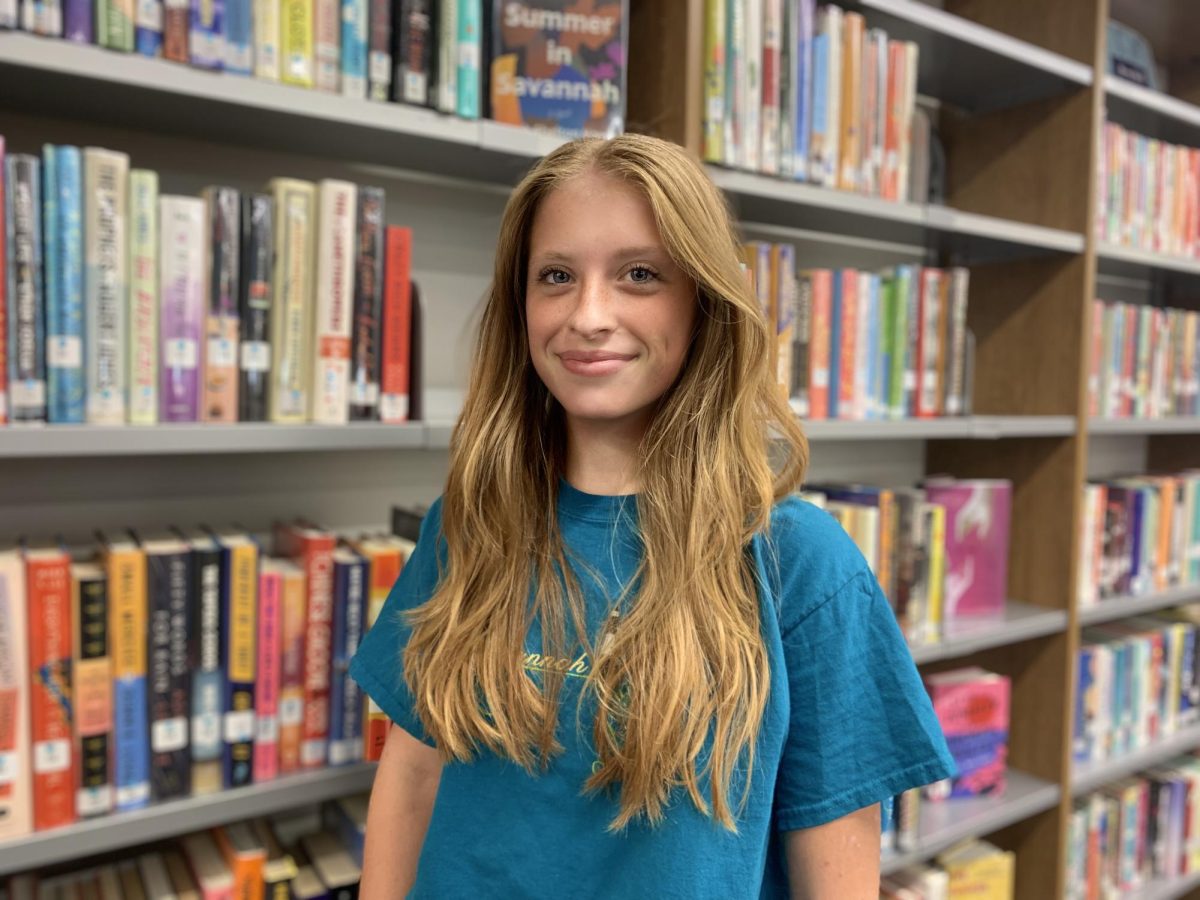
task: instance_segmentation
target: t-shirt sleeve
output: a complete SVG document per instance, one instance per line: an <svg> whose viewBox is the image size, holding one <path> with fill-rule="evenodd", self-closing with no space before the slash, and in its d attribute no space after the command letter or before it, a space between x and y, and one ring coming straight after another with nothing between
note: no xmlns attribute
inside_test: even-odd
<svg viewBox="0 0 1200 900"><path fill-rule="evenodd" d="M890 606L864 561L863 568L781 631L790 700L790 718L776 784L775 827L782 831L814 827L914 788L951 776L954 765L932 707Z"/></svg>
<svg viewBox="0 0 1200 900"><path fill-rule="evenodd" d="M428 601L437 585L439 574L439 556L443 554L440 535L440 499L425 516L416 545L390 592L375 623L367 632L350 663L349 674L394 723L416 738L432 746L434 742L425 731L415 711L414 699L403 676L403 654L411 632L404 613Z"/></svg>

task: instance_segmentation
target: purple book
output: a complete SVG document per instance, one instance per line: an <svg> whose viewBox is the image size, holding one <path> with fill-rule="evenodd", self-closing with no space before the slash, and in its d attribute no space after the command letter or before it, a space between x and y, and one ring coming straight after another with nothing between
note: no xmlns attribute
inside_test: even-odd
<svg viewBox="0 0 1200 900"><path fill-rule="evenodd" d="M160 199L160 333L161 347L160 422L193 422L199 419L204 302L203 287L205 255L204 229L205 207L201 198L162 195Z"/></svg>
<svg viewBox="0 0 1200 900"><path fill-rule="evenodd" d="M945 507L945 563L944 614L947 622L965 618L1002 617L1005 607L1012 494L1012 483L1006 480L972 480L932 479L924 482L927 500Z"/></svg>
<svg viewBox="0 0 1200 900"><path fill-rule="evenodd" d="M94 5L92 0L64 0L64 33L67 40L88 44L94 43Z"/></svg>

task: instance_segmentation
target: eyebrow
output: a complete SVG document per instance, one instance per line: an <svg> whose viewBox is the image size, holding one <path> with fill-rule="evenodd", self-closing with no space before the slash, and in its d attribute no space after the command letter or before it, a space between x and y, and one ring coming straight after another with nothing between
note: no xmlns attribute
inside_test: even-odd
<svg viewBox="0 0 1200 900"><path fill-rule="evenodd" d="M640 256L657 256L665 254L665 249L659 246L651 245L623 247L612 252L611 257L621 259ZM570 261L574 258L569 254L560 251L552 250L530 257L546 261Z"/></svg>

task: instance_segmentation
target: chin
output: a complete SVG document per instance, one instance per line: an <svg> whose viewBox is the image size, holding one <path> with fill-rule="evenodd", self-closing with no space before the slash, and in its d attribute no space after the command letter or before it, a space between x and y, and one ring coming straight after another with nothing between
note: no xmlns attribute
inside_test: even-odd
<svg viewBox="0 0 1200 900"><path fill-rule="evenodd" d="M567 416L581 421L598 422L621 422L645 413L648 409L647 405L634 402L620 402L610 399L586 399L566 397L559 401Z"/></svg>

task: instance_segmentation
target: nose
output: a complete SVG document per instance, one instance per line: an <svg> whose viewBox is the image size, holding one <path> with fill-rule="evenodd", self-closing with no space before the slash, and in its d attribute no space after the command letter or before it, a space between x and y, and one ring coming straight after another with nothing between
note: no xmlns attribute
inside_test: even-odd
<svg viewBox="0 0 1200 900"><path fill-rule="evenodd" d="M571 330L586 338L595 338L615 329L615 312L607 284L602 278L585 276L580 281L573 308L567 324Z"/></svg>

